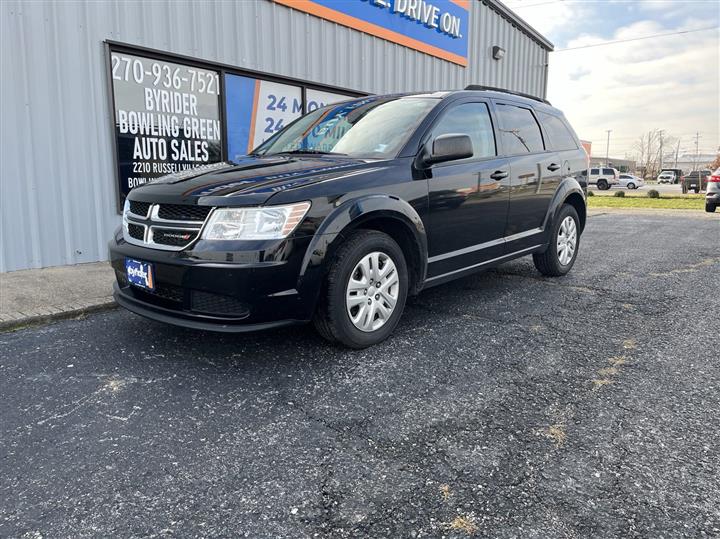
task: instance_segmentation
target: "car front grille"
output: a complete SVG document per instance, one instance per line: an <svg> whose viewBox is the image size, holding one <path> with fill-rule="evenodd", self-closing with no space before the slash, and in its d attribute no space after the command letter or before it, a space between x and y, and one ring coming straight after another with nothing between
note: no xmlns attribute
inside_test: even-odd
<svg viewBox="0 0 720 539"><path fill-rule="evenodd" d="M131 294L136 298L146 303L173 310L183 311L184 289L168 285L164 285L158 284L153 291L146 290L134 285L129 285Z"/></svg>
<svg viewBox="0 0 720 539"><path fill-rule="evenodd" d="M135 215L141 217L146 218L151 205L150 203L137 201L130 201L130 212Z"/></svg>
<svg viewBox="0 0 720 539"><path fill-rule="evenodd" d="M144 241L145 226L131 223L128 223L128 233L130 237L136 240Z"/></svg>
<svg viewBox="0 0 720 539"><path fill-rule="evenodd" d="M205 206L179 205L171 204L161 204L159 207L158 215L161 219L177 221L192 221L203 222L206 218L211 210L211 207Z"/></svg>
<svg viewBox="0 0 720 539"><path fill-rule="evenodd" d="M153 227L153 241L158 244L172 246L183 246L193 241L197 238L199 231L191 231L183 229L165 228Z"/></svg>
<svg viewBox="0 0 720 539"><path fill-rule="evenodd" d="M195 290L192 294L191 309L196 312L215 315L239 317L245 317L249 315L250 310L248 305L231 297Z"/></svg>
<svg viewBox="0 0 720 539"><path fill-rule="evenodd" d="M166 300L175 302L179 303L183 302L184 292L182 288L166 285L159 284L154 291L155 295Z"/></svg>
<svg viewBox="0 0 720 539"><path fill-rule="evenodd" d="M129 201L129 211L123 216L127 224L124 234L125 240L129 243L162 250L182 250L188 247L199 238L203 225L213 208L208 206L172 204L155 204L147 202Z"/></svg>

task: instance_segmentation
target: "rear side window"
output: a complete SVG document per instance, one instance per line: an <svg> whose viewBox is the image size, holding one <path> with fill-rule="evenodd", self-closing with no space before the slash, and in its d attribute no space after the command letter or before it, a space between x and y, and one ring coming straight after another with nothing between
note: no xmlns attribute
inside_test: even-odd
<svg viewBox="0 0 720 539"><path fill-rule="evenodd" d="M553 115L540 112L538 116L545 130L548 139L546 146L551 149L557 151L578 149L575 138L562 119Z"/></svg>
<svg viewBox="0 0 720 539"><path fill-rule="evenodd" d="M502 134L503 147L506 154L511 155L540 152L545 149L540 128L531 110L526 108L510 105L498 104L497 108L500 125L500 130Z"/></svg>
<svg viewBox="0 0 720 539"><path fill-rule="evenodd" d="M604 168L602 174L605 175L614 175L614 170L609 168Z"/></svg>
<svg viewBox="0 0 720 539"><path fill-rule="evenodd" d="M470 136L473 149L473 158L483 158L496 156L496 145L488 107L485 103L465 103L450 108L443 115L432 130L432 139L445 134L464 134Z"/></svg>
<svg viewBox="0 0 720 539"><path fill-rule="evenodd" d="M591 169L591 175L599 175L599 169L595 168Z"/></svg>

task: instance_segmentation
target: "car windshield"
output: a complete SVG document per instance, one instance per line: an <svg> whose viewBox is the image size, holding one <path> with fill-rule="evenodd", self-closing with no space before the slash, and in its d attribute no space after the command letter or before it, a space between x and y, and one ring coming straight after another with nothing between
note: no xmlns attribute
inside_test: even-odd
<svg viewBox="0 0 720 539"><path fill-rule="evenodd" d="M363 99L347 102L318 109L300 118L272 137L254 151L252 155L303 154L318 154L341 155L358 158L383 159L395 157L428 112L438 103L438 99L414 97L369 97Z"/></svg>

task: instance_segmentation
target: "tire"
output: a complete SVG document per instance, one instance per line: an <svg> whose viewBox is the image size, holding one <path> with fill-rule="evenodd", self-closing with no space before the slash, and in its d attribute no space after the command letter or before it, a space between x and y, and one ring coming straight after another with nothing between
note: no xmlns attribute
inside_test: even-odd
<svg viewBox="0 0 720 539"><path fill-rule="evenodd" d="M697 194L701 191L700 190L699 188L695 188L694 190L695 194Z"/></svg>
<svg viewBox="0 0 720 539"><path fill-rule="evenodd" d="M633 183L631 182L627 184L627 188L632 190L636 189L636 185Z"/></svg>
<svg viewBox="0 0 720 539"><path fill-rule="evenodd" d="M605 190L609 189L609 185L606 180L600 179L602 180L598 180L597 184L597 188L600 190Z"/></svg>
<svg viewBox="0 0 720 539"><path fill-rule="evenodd" d="M705 207L705 211L710 213L714 213L716 211L717 205L713 204L706 204Z"/></svg>
<svg viewBox="0 0 720 539"><path fill-rule="evenodd" d="M358 230L351 233L340 247L330 264L314 319L314 324L320 335L331 342L338 342L350 348L361 349L382 342L393 332L403 312L408 290L408 275L407 266L402 250L390 236L379 231ZM375 255L380 272L385 269L391 273L383 275L383 284L392 283L386 288L373 288L378 274L369 266L361 266L361 262L370 260L370 265ZM362 290L363 286L351 292L351 277L356 285L362 281L369 283L371 278L373 284ZM351 298L363 299L361 303L348 307ZM363 267L369 267L369 275L363 275ZM359 321L353 322L351 312L359 317ZM393 284L392 274L397 275L397 283ZM365 296L369 302L370 307L365 306ZM391 309L389 301L394 300L395 304ZM383 317L383 312L390 312L389 316ZM395 267L389 266L388 260Z"/></svg>
<svg viewBox="0 0 720 539"><path fill-rule="evenodd" d="M533 254L533 261L539 272L546 276L561 276L567 274L574 265L580 245L580 225L577 212L574 207L568 204L564 204L561 208L556 219L554 220L547 249L544 252ZM574 222L575 242L570 258L563 263L558 249L560 240L561 228L569 217ZM563 234L564 236L566 231L564 227Z"/></svg>

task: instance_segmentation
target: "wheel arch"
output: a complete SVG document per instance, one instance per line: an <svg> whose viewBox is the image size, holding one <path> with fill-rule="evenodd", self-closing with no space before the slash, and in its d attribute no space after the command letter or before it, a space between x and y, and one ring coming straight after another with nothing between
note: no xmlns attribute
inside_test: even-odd
<svg viewBox="0 0 720 539"><path fill-rule="evenodd" d="M580 184L573 178L566 178L561 184L557 190L549 209L546 217L545 230L550 230L561 207L566 203L574 207L578 215L580 222L580 232L582 233L586 225L587 211L586 196Z"/></svg>
<svg viewBox="0 0 720 539"><path fill-rule="evenodd" d="M427 271L427 238L424 225L416 210L406 201L390 195L366 195L343 203L330 213L321 224L307 249L302 264L300 275L301 282L314 285L319 290L335 254L347 235L355 230L364 229L374 230L386 233L396 241L405 255L410 280L408 288L408 294L417 294L422 287Z"/></svg>

